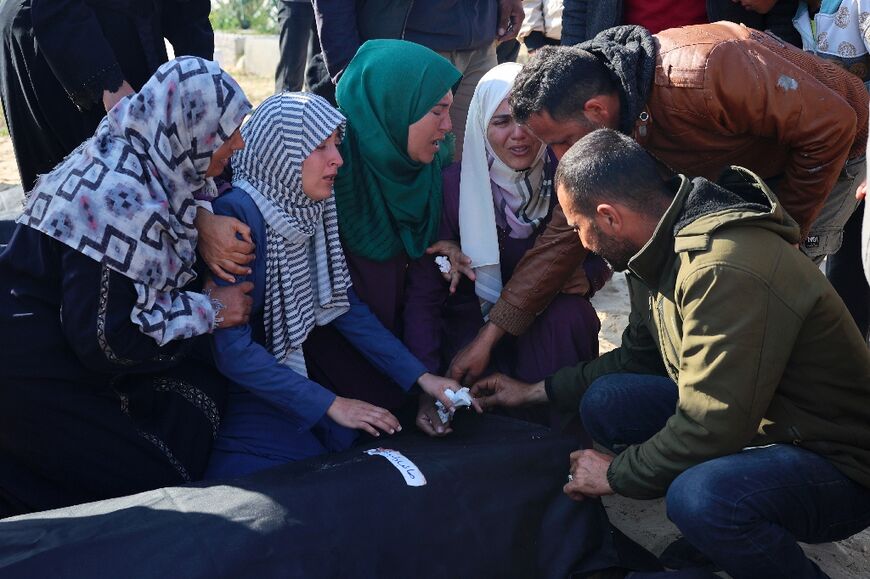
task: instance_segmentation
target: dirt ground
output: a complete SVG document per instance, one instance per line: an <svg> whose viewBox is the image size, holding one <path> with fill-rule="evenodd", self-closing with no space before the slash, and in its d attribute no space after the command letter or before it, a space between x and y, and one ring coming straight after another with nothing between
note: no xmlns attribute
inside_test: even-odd
<svg viewBox="0 0 870 579"><path fill-rule="evenodd" d="M609 497L604 502L612 520L621 530L657 555L680 534L666 518L663 500L636 501L619 497ZM806 552L828 574L835 579L865 579L870 577L870 529L844 541L819 545L804 545ZM629 305L625 277L617 273L611 283L598 292L593 300L602 323L600 338L601 352L609 351L619 344L622 331L627 322ZM20 183L9 136L0 136L0 190ZM274 80L240 74L234 74L253 104L258 104L274 92Z"/></svg>

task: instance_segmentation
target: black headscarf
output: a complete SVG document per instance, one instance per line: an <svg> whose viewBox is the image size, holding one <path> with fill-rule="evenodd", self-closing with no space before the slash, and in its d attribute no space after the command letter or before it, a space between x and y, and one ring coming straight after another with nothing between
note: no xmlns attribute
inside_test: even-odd
<svg viewBox="0 0 870 579"><path fill-rule="evenodd" d="M636 120L645 106L650 93L655 72L657 47L651 33L641 26L623 25L604 30L591 40L575 45L580 49L587 51L598 57L619 82L621 102L620 129L623 133L631 134Z"/></svg>

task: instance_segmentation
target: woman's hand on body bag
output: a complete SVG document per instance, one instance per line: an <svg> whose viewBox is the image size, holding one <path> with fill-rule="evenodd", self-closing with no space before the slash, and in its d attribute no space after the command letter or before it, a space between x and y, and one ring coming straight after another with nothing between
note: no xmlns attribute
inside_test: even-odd
<svg viewBox="0 0 870 579"><path fill-rule="evenodd" d="M327 415L338 424L347 428L363 430L376 437L380 436L380 431L391 434L401 430L401 426L397 418L386 409L358 400L337 396L327 411Z"/></svg>
<svg viewBox="0 0 870 579"><path fill-rule="evenodd" d="M204 285L204 293L215 303L215 329L222 329L247 324L249 321L253 300L249 294L255 286L252 282L246 281L239 284L228 286L218 286L209 278Z"/></svg>
<svg viewBox="0 0 870 579"><path fill-rule="evenodd" d="M454 294L463 274L471 281L476 280L476 275L471 265L472 260L462 252L460 246L456 241L450 240L441 240L428 247L426 251L427 255L437 255L446 257L450 263L450 269L446 272L442 272L442 276L450 285L450 293Z"/></svg>
<svg viewBox="0 0 870 579"><path fill-rule="evenodd" d="M446 424L442 423L437 411L434 398L423 392L418 399L418 410L416 418L416 424L418 428L429 436L438 437L445 436L453 432L449 422Z"/></svg>
<svg viewBox="0 0 870 579"><path fill-rule="evenodd" d="M255 246L251 237L250 228L243 222L232 217L215 215L206 209L198 208L195 223L199 236L197 246L198 251L214 275L221 279L230 283L235 283L236 279L233 275L249 275L252 269L247 265L255 259L254 250Z"/></svg>
<svg viewBox="0 0 870 579"><path fill-rule="evenodd" d="M417 382L425 394L439 401L449 410L455 410L453 403L445 394L446 390L458 391L463 387L455 380L448 378L431 374L427 372L422 375L418 378ZM482 408L478 405L476 401L473 401L473 406L478 413L482 413Z"/></svg>

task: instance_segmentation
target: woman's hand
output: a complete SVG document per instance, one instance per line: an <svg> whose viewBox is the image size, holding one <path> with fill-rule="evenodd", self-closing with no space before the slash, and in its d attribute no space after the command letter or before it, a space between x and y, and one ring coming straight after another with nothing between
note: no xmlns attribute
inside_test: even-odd
<svg viewBox="0 0 870 579"><path fill-rule="evenodd" d="M104 109L108 112L123 98L135 92L127 81L125 79L117 91L113 92L106 90L103 91L102 100L104 105Z"/></svg>
<svg viewBox="0 0 870 579"><path fill-rule="evenodd" d="M228 286L216 286L212 280L208 279L204 285L204 291L211 299L219 302L221 306L220 310L215 312L216 319L215 328L222 329L247 324L249 321L253 300L249 294L255 286L252 282L246 281L236 285Z"/></svg>
<svg viewBox="0 0 870 579"><path fill-rule="evenodd" d="M450 240L442 240L436 242L427 249L426 253L430 255L441 255L447 257L450 263L450 270L446 273L441 273L446 282L450 282L450 294L454 294L463 274L471 281L476 280L476 274L471 266L472 260L462 252L460 246L456 241Z"/></svg>
<svg viewBox="0 0 870 579"><path fill-rule="evenodd" d="M442 423L437 411L435 404L435 399L425 393L420 395L418 402L418 410L416 419L416 423L419 429L430 436L439 437L445 436L453 432L449 422L446 424Z"/></svg>
<svg viewBox="0 0 870 579"><path fill-rule="evenodd" d="M252 269L246 266L255 259L254 251L255 247L251 237L250 228L245 224L237 219L227 216L217 216L202 208L198 208L195 223L199 236L197 249L213 273L221 279L230 283L235 283L236 279L232 274L239 275L249 275Z"/></svg>
<svg viewBox="0 0 870 579"><path fill-rule="evenodd" d="M380 436L378 429L386 433L392 434L401 430L401 426L397 418L386 409L358 400L341 397L336 397L327 411L327 415L337 423L348 428L363 430L376 437Z"/></svg>
<svg viewBox="0 0 870 579"><path fill-rule="evenodd" d="M418 378L417 382L426 394L433 398L438 400L449 410L455 410L453 403L445 394L445 390L457 391L461 389L461 385L455 380L448 378L431 374L427 372ZM473 400L473 406L478 413L482 413L482 409L478 403Z"/></svg>

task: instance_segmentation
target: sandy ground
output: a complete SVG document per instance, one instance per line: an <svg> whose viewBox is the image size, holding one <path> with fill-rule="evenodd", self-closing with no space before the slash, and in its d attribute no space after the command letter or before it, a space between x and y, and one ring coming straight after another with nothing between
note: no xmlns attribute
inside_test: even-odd
<svg viewBox="0 0 870 579"><path fill-rule="evenodd" d="M608 512L614 523L629 536L657 555L680 534L666 518L663 501L637 501L616 497L608 497L605 502ZM807 553L828 574L835 579L865 579L870 577L870 529L847 540L835 543L804 546ZM616 273L612 282L597 293L593 301L602 323L600 341L602 353L613 349L619 344L622 331L627 323L629 305L625 277ZM0 136L0 191L20 183L9 136ZM240 74L234 74L253 104L258 104L274 92L274 80Z"/></svg>

